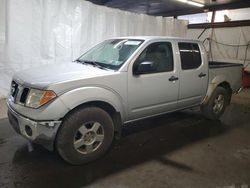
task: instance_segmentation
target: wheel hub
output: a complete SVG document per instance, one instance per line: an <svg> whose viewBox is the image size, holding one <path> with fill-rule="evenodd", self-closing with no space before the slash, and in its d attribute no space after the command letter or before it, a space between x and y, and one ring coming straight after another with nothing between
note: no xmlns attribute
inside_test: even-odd
<svg viewBox="0 0 250 188"><path fill-rule="evenodd" d="M94 122L93 120L93 122L89 122L85 123L81 126L79 128L76 132L75 134L74 141L74 146L77 151L83 154L87 154L97 150L103 142L104 138L104 129L102 125L98 122Z"/></svg>
<svg viewBox="0 0 250 188"><path fill-rule="evenodd" d="M214 113L216 113L216 114L220 113L224 106L224 104L225 100L223 95L219 95L215 98L213 108Z"/></svg>
<svg viewBox="0 0 250 188"><path fill-rule="evenodd" d="M96 133L92 131L90 131L86 133L83 137L84 143L86 144L90 144L94 142L95 141Z"/></svg>

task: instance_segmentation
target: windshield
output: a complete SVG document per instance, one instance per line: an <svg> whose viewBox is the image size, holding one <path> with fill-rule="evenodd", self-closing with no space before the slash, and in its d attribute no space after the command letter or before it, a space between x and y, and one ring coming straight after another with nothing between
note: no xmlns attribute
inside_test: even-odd
<svg viewBox="0 0 250 188"><path fill-rule="evenodd" d="M112 40L107 40L97 45L90 50L84 54L76 61L80 62L90 64L95 66L117 70L121 67L132 54L141 44L144 40L128 39L110 39Z"/></svg>

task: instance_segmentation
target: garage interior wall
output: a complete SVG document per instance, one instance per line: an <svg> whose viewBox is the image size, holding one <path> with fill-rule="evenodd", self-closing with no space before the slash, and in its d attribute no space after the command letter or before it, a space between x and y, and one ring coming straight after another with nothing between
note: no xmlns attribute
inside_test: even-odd
<svg viewBox="0 0 250 188"><path fill-rule="evenodd" d="M222 61L236 63L241 63L243 64L245 59L245 66L248 65L245 69L250 71L250 64L249 66L250 60L250 26L244 26L242 27L229 27L221 28L207 29L200 38L200 40L205 41L204 44L206 48L209 53L210 60L218 61ZM203 30L204 29L188 29L187 33L187 37L197 39L197 38ZM211 47L210 49L209 44L208 40L205 40L207 38L212 38L211 43Z"/></svg>
<svg viewBox="0 0 250 188"><path fill-rule="evenodd" d="M14 72L43 64L69 62L75 59L82 53L95 44L107 38L118 36L141 35L185 36L187 29L187 21L182 21L170 18L156 17L131 13L92 4L83 0L0 0L1 13L0 16L1 25L0 36L5 36L0 38L0 99L6 96L10 86L11 78Z"/></svg>

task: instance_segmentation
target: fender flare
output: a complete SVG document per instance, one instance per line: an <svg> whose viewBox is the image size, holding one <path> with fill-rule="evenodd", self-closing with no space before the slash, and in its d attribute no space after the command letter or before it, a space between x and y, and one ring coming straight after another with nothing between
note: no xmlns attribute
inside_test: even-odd
<svg viewBox="0 0 250 188"><path fill-rule="evenodd" d="M215 76L211 82L209 83L206 95L203 101L202 100L202 105L208 104L207 103L209 100L211 96L214 91L218 86L219 85L224 82L228 82L226 80L226 76L224 75L217 75L219 76Z"/></svg>
<svg viewBox="0 0 250 188"><path fill-rule="evenodd" d="M98 86L87 86L85 87L78 88L67 92L60 95L60 99L68 109L68 112L80 105L94 101L106 102L107 103L111 105L116 111L120 113L122 121L126 116L126 112L124 107L124 103L121 96L119 94L112 90Z"/></svg>

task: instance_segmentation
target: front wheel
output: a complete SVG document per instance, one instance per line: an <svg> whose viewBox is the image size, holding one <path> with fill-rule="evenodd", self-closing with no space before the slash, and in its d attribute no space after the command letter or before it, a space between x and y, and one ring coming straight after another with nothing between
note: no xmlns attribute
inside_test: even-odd
<svg viewBox="0 0 250 188"><path fill-rule="evenodd" d="M110 146L113 140L114 134L114 127L113 122L111 118L107 112L97 107L86 107L78 109L67 116L64 120L61 128L58 133L56 140L56 147L58 152L63 159L71 164L76 165L83 164L94 160L98 158L106 152Z"/></svg>
<svg viewBox="0 0 250 188"><path fill-rule="evenodd" d="M215 89L208 102L206 105L201 106L201 110L204 116L209 119L214 120L218 120L224 112L226 107L227 106L229 102L230 96L226 89L220 86Z"/></svg>

